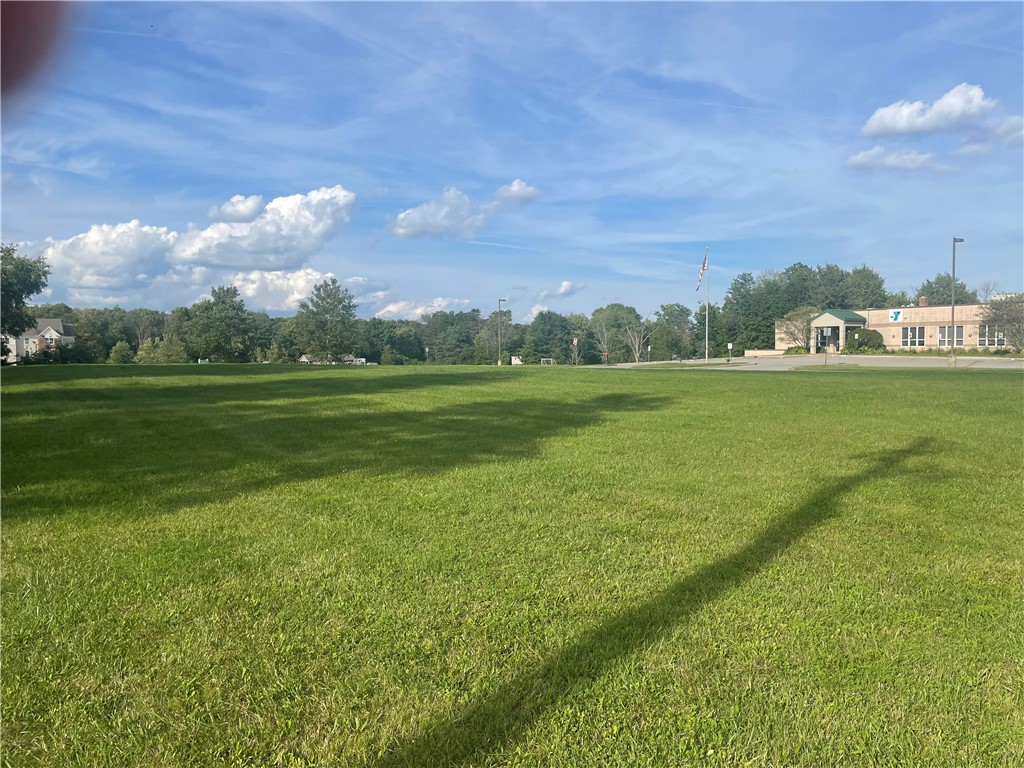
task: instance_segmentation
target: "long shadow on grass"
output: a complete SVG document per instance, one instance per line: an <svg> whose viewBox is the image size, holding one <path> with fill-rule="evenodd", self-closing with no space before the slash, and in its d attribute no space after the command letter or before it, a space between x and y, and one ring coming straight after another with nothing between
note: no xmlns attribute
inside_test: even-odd
<svg viewBox="0 0 1024 768"><path fill-rule="evenodd" d="M5 407L23 402L51 402L56 398L51 388L33 389L31 385L64 384L75 385L61 391L60 401L84 408L109 406L107 402L142 396L155 401L188 399L193 404L217 403L242 398L249 400L297 400L328 396L376 395L420 389L453 386L474 386L511 381L511 374L496 368L479 367L436 367L410 366L385 369L352 367L229 365L213 365L33 366L7 373L4 401Z"/></svg>
<svg viewBox="0 0 1024 768"><path fill-rule="evenodd" d="M898 473L909 458L926 451L932 440L921 438L909 445L878 454L864 470L825 485L801 505L762 531L754 540L735 553L699 569L646 602L619 613L572 644L551 653L538 667L525 669L485 697L450 718L441 718L391 748L381 759L368 763L375 768L396 768L400 766L448 766L480 761L514 742L567 694L598 679L617 661L647 647L681 625L725 593L752 578L797 541L836 514L842 498L863 483Z"/></svg>
<svg viewBox="0 0 1024 768"><path fill-rule="evenodd" d="M669 398L631 394L607 394L578 400L538 398L471 400L425 409L401 408L401 402L349 402L344 398L306 399L285 405L264 400L210 403L190 399L187 413L180 404L153 397L144 389L146 400L134 406L127 396L116 403L75 409L40 425L32 422L4 424L4 522L57 515L91 506L127 516L174 512L186 506L225 501L238 495L262 492L281 484L336 477L349 473L386 476L430 475L466 465L527 459L538 456L548 438L598 425L612 412L650 411L669 403ZM337 508L345 508L344 488L336 486Z"/></svg>

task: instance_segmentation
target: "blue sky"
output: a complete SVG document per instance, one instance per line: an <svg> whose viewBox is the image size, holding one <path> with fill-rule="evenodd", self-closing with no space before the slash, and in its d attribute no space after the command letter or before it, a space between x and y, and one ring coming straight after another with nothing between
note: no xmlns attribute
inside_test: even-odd
<svg viewBox="0 0 1024 768"><path fill-rule="evenodd" d="M629 303L646 315L669 301L697 307L696 278L706 245L711 247L711 300L719 303L735 275L809 264L869 265L883 275L890 290L908 290L950 267L951 237L961 235L956 274L972 287L989 280L1003 290L1024 290L1024 7L1019 3L808 3L304 4L94 3L75 6L59 56L28 92L4 100L2 238L29 254L43 253L53 268L47 299L76 305L170 308L193 303L214 285L236 283L250 308L285 313L326 275L336 276L358 297L360 316L413 317L433 309L495 308L500 296L522 321L541 309L586 313L611 302Z"/></svg>

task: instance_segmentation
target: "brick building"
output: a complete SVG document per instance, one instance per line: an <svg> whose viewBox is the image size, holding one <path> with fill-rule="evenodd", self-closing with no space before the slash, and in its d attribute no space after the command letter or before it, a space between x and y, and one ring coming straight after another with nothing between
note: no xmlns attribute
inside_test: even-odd
<svg viewBox="0 0 1024 768"><path fill-rule="evenodd" d="M854 340L854 334L863 329L876 331L881 334L887 350L923 351L941 349L948 350L951 336L956 349L967 351L1005 348L1005 341L1002 328L984 322L983 304L955 305L955 330L950 333L951 305L929 306L923 297L918 306L889 309L845 310L827 310L816 315L811 322L811 352L842 349ZM783 350L792 345L776 326L775 349Z"/></svg>

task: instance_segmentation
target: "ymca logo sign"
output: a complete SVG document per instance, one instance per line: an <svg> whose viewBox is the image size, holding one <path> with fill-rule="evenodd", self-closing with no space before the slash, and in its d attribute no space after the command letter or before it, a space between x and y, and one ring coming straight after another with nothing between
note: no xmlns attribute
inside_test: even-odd
<svg viewBox="0 0 1024 768"><path fill-rule="evenodd" d="M903 310L890 310L889 315L889 322L900 322L903 318Z"/></svg>

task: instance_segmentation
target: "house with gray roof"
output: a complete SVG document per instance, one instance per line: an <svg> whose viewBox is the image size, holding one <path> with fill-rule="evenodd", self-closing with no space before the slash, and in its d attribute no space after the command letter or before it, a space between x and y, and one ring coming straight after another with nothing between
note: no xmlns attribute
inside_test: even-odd
<svg viewBox="0 0 1024 768"><path fill-rule="evenodd" d="M73 346L75 339L75 331L74 326L55 318L42 318L37 321L35 327L27 329L17 336L4 335L3 339L7 350L6 363L16 363L20 359L31 355L43 349L53 350L61 346Z"/></svg>

